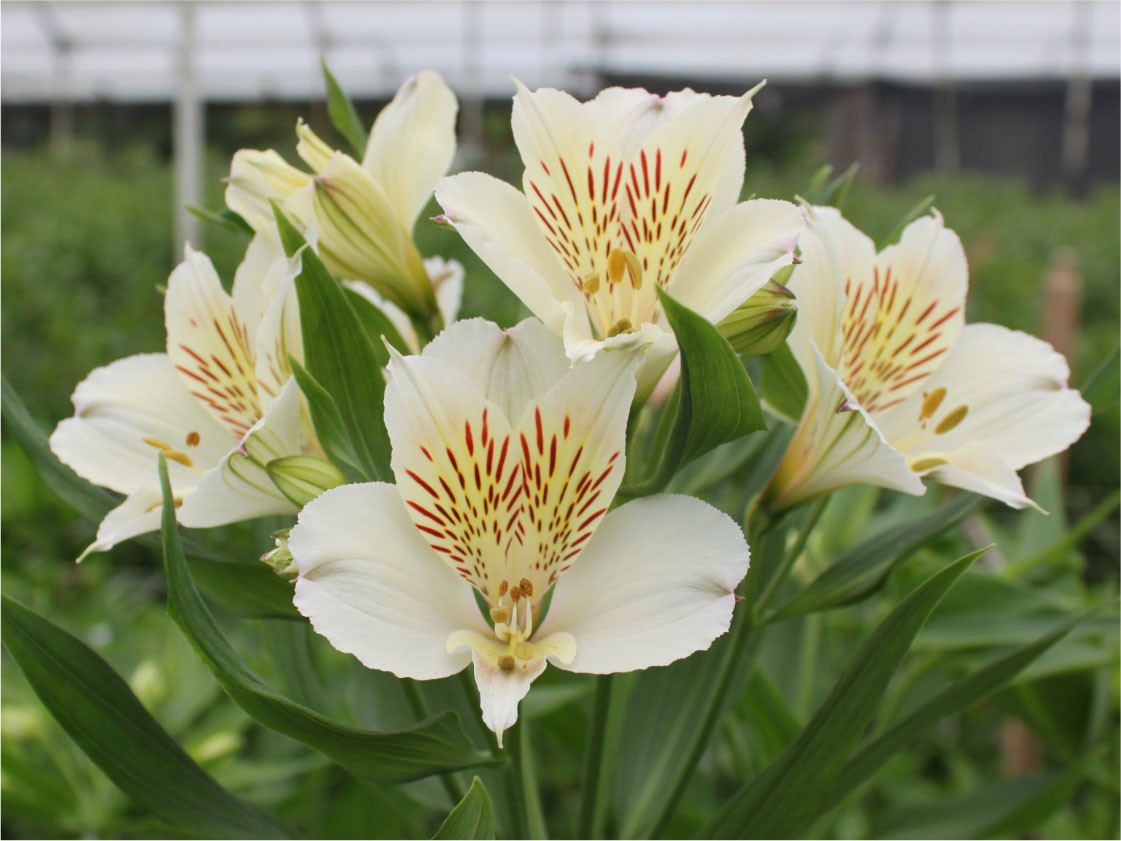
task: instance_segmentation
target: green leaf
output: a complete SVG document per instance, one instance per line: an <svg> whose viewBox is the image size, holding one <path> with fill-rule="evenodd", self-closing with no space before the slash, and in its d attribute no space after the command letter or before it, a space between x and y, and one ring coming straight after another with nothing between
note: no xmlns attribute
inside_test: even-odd
<svg viewBox="0 0 1121 841"><path fill-rule="evenodd" d="M771 622L847 604L865 597L879 588L894 566L936 535L959 522L985 502L983 497L966 494L920 519L893 527L851 548L792 599L764 621Z"/></svg>
<svg viewBox="0 0 1121 841"><path fill-rule="evenodd" d="M236 234L252 237L254 232L250 225L239 214L228 208L224 207L217 211L211 210L195 205L187 204L186 208L192 215L201 220L216 225Z"/></svg>
<svg viewBox="0 0 1121 841"><path fill-rule="evenodd" d="M881 249L897 242L906 226L920 217L932 206L935 200L936 196L932 194L921 199L905 213L892 231L879 245Z"/></svg>
<svg viewBox="0 0 1121 841"><path fill-rule="evenodd" d="M431 718L410 729L396 732L365 731L341 724L284 697L268 686L232 648L200 597L185 562L176 525L165 463L161 456L161 480L163 484L163 538L168 594L168 612L232 699L261 724L315 748L357 776L385 783L405 782L433 774L495 762L490 756L478 753L463 732L454 713L444 713Z"/></svg>
<svg viewBox="0 0 1121 841"><path fill-rule="evenodd" d="M300 615L292 603L292 586L261 563L246 563L197 559L190 559L190 570L193 577L203 591L222 608L236 615L251 618L276 618L299 619Z"/></svg>
<svg viewBox="0 0 1121 841"><path fill-rule="evenodd" d="M343 287L333 278L313 251L303 246L303 238L283 213L274 205L278 226L287 252L294 253L301 248L301 270L296 282L305 355L305 368L321 389L310 388L316 396L305 393L310 403L314 398L321 408L311 413L317 432L330 440L337 453L345 453L343 461L359 471L366 480L392 481L389 438L384 423L384 400L385 380L380 374L384 352L370 340ZM330 395L335 411L323 408L322 393ZM302 390L308 379L295 372ZM319 426L320 421L327 424L322 431Z"/></svg>
<svg viewBox="0 0 1121 841"><path fill-rule="evenodd" d="M679 404L667 445L653 476L621 491L625 496L640 496L660 491L679 469L721 444L732 441L754 431L767 428L755 391L739 358L716 328L705 319L680 304L659 288L658 294L681 351L682 367Z"/></svg>
<svg viewBox="0 0 1121 841"><path fill-rule="evenodd" d="M389 356L382 339L386 341L399 352L406 355L413 352L409 347L394 324L379 307L371 301L352 289L346 288L347 297L366 332L383 365L387 364Z"/></svg>
<svg viewBox="0 0 1121 841"><path fill-rule="evenodd" d="M1010 577L1020 577L1030 570L1053 563L1063 558L1070 552L1103 521L1113 513L1121 503L1121 491L1113 491L1073 526L1065 529L1060 538L1029 556L1009 564L1004 573Z"/></svg>
<svg viewBox="0 0 1121 841"><path fill-rule="evenodd" d="M7 380L3 377L0 381L0 412L3 418L5 431L13 436L28 456L46 485L57 496L85 517L96 522L122 501L120 496L102 488L92 485L78 476L67 466L61 463L50 449L47 437L28 412L24 404Z"/></svg>
<svg viewBox="0 0 1121 841"><path fill-rule="evenodd" d="M831 180L828 179L834 169L830 166L826 165L817 170L811 180L807 193L811 204L818 205L832 205L838 209L842 209L852 184L859 170L859 164L854 163L842 173Z"/></svg>
<svg viewBox="0 0 1121 841"><path fill-rule="evenodd" d="M988 549L983 549L959 559L921 585L895 608L858 650L806 728L778 759L736 793L700 835L706 838L772 838L797 837L797 828L814 814L816 802L829 787L850 751L868 725L889 682L910 647L912 641L937 604L976 559Z"/></svg>
<svg viewBox="0 0 1121 841"><path fill-rule="evenodd" d="M787 343L763 358L761 370L761 387L762 397L767 406L782 417L795 423L802 415L807 398L808 390L805 378Z"/></svg>
<svg viewBox="0 0 1121 841"><path fill-rule="evenodd" d="M1106 410L1121 401L1121 345L1112 351L1085 380L1081 385L1082 396L1091 405L1093 412L1098 413Z"/></svg>
<svg viewBox="0 0 1121 841"><path fill-rule="evenodd" d="M307 401L310 416L318 439L328 457L346 476L350 482L363 482L371 479L362 465L362 459L355 451L337 405L332 397L314 377L294 358L290 357L289 364L302 393Z"/></svg>
<svg viewBox="0 0 1121 841"><path fill-rule="evenodd" d="M290 827L260 808L229 793L208 775L155 720L118 675L99 655L76 638L8 597L0 597L3 641L39 698L79 747L98 765L120 790L168 824L208 837L293 837Z"/></svg>
<svg viewBox="0 0 1121 841"><path fill-rule="evenodd" d="M844 766L825 793L817 802L815 815L807 815L801 826L795 828L795 834L807 827L813 819L838 805L881 767L892 756L912 744L918 736L938 721L967 709L1008 684L1026 667L1061 639L1085 617L1079 618L974 671L964 678L949 685L909 715L858 751Z"/></svg>
<svg viewBox="0 0 1121 841"><path fill-rule="evenodd" d="M328 115L332 124L347 141L355 152L355 156L359 161L364 157L367 139L367 134L354 106L329 69L325 59L320 59L327 90L327 99Z"/></svg>
<svg viewBox="0 0 1121 841"><path fill-rule="evenodd" d="M488 793L480 778L475 776L470 788L459 804L454 807L432 839L495 839L495 821L493 807Z"/></svg>

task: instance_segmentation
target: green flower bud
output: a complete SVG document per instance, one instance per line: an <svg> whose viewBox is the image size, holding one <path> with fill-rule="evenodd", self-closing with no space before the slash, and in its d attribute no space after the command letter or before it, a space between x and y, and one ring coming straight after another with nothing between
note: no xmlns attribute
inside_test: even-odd
<svg viewBox="0 0 1121 841"><path fill-rule="evenodd" d="M334 465L327 461L313 456L291 456L269 461L266 466L266 470L276 486L285 496L297 506L302 507L329 489L346 483L346 478Z"/></svg>
<svg viewBox="0 0 1121 841"><path fill-rule="evenodd" d="M765 355L780 347L792 330L797 316L797 306L794 294L781 283L789 277L789 269L783 269L749 299L720 323L717 328L737 353L748 355Z"/></svg>
<svg viewBox="0 0 1121 841"><path fill-rule="evenodd" d="M271 568L277 575L288 578L298 573L298 568L288 548L288 539L291 529L282 529L272 533L276 544L276 548L262 555L260 560Z"/></svg>

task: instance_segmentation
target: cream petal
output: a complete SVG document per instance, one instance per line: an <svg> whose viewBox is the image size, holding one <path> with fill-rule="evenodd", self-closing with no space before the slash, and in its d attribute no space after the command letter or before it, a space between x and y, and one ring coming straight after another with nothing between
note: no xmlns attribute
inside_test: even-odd
<svg viewBox="0 0 1121 841"><path fill-rule="evenodd" d="M483 720L487 727L496 734L498 746L503 747L503 732L517 722L519 703L528 693L533 681L543 673L546 667L546 660L541 658L519 663L514 669L507 671L502 669L488 657L472 647L473 673L479 692Z"/></svg>
<svg viewBox="0 0 1121 841"><path fill-rule="evenodd" d="M240 438L262 416L255 373L254 351L248 326L235 309L233 300L224 290L209 258L187 247L184 259L169 276L165 305L168 355L181 382L200 402L214 419Z"/></svg>
<svg viewBox="0 0 1121 841"><path fill-rule="evenodd" d="M298 189L310 183L310 175L290 165L276 151L241 150L234 154L224 199L229 208L240 215L257 233L272 234L276 231L275 217L269 199L282 201Z"/></svg>
<svg viewBox="0 0 1121 841"><path fill-rule="evenodd" d="M543 395L569 371L570 365L560 340L537 319L526 319L510 330L503 330L492 322L477 318L458 322L448 327L424 349L425 356L444 361L470 378L486 398L501 408L507 419L517 423L531 400Z"/></svg>
<svg viewBox="0 0 1121 841"><path fill-rule="evenodd" d="M469 628L485 634L489 630L476 605L471 590L431 550L412 523L394 486L381 483L338 486L309 503L302 511L287 543L299 568L294 597L295 606L336 649L354 655L367 667L391 672L398 676L423 680L445 677L463 669L471 660L467 651L447 652L446 641L452 633Z"/></svg>
<svg viewBox="0 0 1121 841"><path fill-rule="evenodd" d="M538 593L544 593L578 558L588 540L593 536L621 483L625 467L626 426L636 384L635 374L643 354L619 350L599 353L589 362L576 364L552 389L528 406L515 431L515 444L519 449L525 479L519 539L509 548L509 556Z"/></svg>
<svg viewBox="0 0 1121 841"><path fill-rule="evenodd" d="M301 267L299 256L290 259L282 257L275 260L262 280L262 296L268 303L262 315L255 335L255 374L258 397L262 411L266 413L292 374L290 356L302 365L304 357L298 297L295 282Z"/></svg>
<svg viewBox="0 0 1121 841"><path fill-rule="evenodd" d="M977 444L969 444L944 454L945 464L925 469L922 475L937 482L956 487L998 500L1015 509L1031 507L1041 511L1040 507L1028 497L1016 472L1000 459Z"/></svg>
<svg viewBox="0 0 1121 841"><path fill-rule="evenodd" d="M388 368L390 377L385 396L385 423L392 446L391 464L401 496L418 531L447 564L488 598L496 599L501 581L517 580L505 561L505 547L515 534L523 489L520 450L501 407L487 400L473 381L450 364L430 356L403 357L393 351Z"/></svg>
<svg viewBox="0 0 1121 841"><path fill-rule="evenodd" d="M436 197L447 219L471 248L519 299L554 332L560 334L564 328L567 314L572 311L586 320L583 298L538 229L527 198L509 185L483 173L470 172L444 178L437 184Z"/></svg>
<svg viewBox="0 0 1121 841"><path fill-rule="evenodd" d="M793 262L795 247L804 224L803 215L797 206L789 202L773 200L754 200L739 204L704 226L682 261L669 290L676 300L714 323L718 323L763 286L777 271Z"/></svg>
<svg viewBox="0 0 1121 841"><path fill-rule="evenodd" d="M914 395L883 414L881 425L889 439L915 463L976 445L1013 471L1067 449L1089 426L1090 408L1075 389L1068 388L1069 369L1065 359L1045 342L1027 334L991 324L966 325L948 358Z"/></svg>
<svg viewBox="0 0 1121 841"><path fill-rule="evenodd" d="M364 298L378 308L394 327L411 352L415 354L421 351L420 343L414 326L406 313L397 306L380 295L368 284L357 281L344 281L344 285L352 291Z"/></svg>
<svg viewBox="0 0 1121 841"><path fill-rule="evenodd" d="M882 251L871 274L846 279L846 305L843 322L843 346L844 364L839 373L862 405L870 412L884 411L924 387L923 383L942 364L964 326L964 305L968 274L964 249L956 234L943 226L941 216L936 214L908 224L899 243Z"/></svg>
<svg viewBox="0 0 1121 841"><path fill-rule="evenodd" d="M226 454L221 463L203 475L194 491L187 496L179 510L179 521L186 527L211 527L273 514L294 514L298 508L278 490L264 467L273 459L302 454L301 439L302 434L301 395L295 380L290 378L273 401L263 418L250 429L238 447Z"/></svg>
<svg viewBox="0 0 1121 841"><path fill-rule="evenodd" d="M434 290L440 315L445 325L449 325L456 321L461 307L465 275L465 271L461 263L454 259L448 260L438 256L424 259L424 267Z"/></svg>
<svg viewBox="0 0 1121 841"><path fill-rule="evenodd" d="M99 526L95 541L87 547L77 559L79 563L91 554L109 551L117 545L133 537L159 530L161 526L162 510L162 492L156 487L138 489L129 495L124 501L105 516Z"/></svg>
<svg viewBox="0 0 1121 841"><path fill-rule="evenodd" d="M729 628L735 599L733 592L748 570L749 550L740 529L731 518L704 502L687 496L660 495L631 501L608 515L577 563L558 581L540 636L563 630L573 635L576 645L575 657L569 663L557 662L560 667L571 671L602 674L637 670L669 663L706 648Z"/></svg>
<svg viewBox="0 0 1121 841"><path fill-rule="evenodd" d="M237 439L208 415L181 382L166 354L142 354L121 359L93 371L77 387L72 398L76 415L61 422L50 437L50 447L57 457L85 480L127 495L142 489L158 489L157 452L164 447L178 454L168 462L170 482L177 492L192 489L203 472L219 462Z"/></svg>
<svg viewBox="0 0 1121 841"><path fill-rule="evenodd" d="M789 339L790 347L804 370L813 364L812 342L817 345L827 365L838 370L842 363L842 323L845 306L845 279L870 275L876 260L875 246L871 240L842 217L838 210L828 207L811 207L806 209L806 226L799 239L800 263L793 271L787 285L797 298L799 316Z"/></svg>
<svg viewBox="0 0 1121 841"><path fill-rule="evenodd" d="M372 127L362 165L383 189L405 227L411 230L418 216L432 196L436 182L448 171L455 153L455 124L458 107L455 97L437 73L424 71L406 80L393 99L379 114Z"/></svg>
<svg viewBox="0 0 1121 841"><path fill-rule="evenodd" d="M767 489L768 503L773 510L781 510L847 485L868 483L916 495L925 494L925 487L908 466L905 457L887 442L873 420L859 405L834 372L825 362L816 346L811 344L813 367L803 368L808 390L807 405L794 437Z"/></svg>

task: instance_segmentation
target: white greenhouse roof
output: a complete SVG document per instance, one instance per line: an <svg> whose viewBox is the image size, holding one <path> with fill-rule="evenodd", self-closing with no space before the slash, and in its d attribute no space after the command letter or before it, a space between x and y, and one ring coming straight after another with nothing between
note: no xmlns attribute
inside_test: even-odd
<svg viewBox="0 0 1121 841"><path fill-rule="evenodd" d="M510 95L512 75L531 85L556 85L587 94L600 73L751 81L762 78L791 81L885 79L909 81L1065 78L1073 74L1112 78L1121 75L1121 5L1116 2L989 2L985 0L869 0L862 2L740 2L608 0L438 0L406 2L347 0L224 2L159 0L64 2L5 0L0 8L0 91L5 102L50 100L171 101L184 78L191 78L201 98L212 101L320 98L324 89L317 61L323 54L347 91L356 98L389 96L406 76L422 68L436 69L462 94Z"/></svg>

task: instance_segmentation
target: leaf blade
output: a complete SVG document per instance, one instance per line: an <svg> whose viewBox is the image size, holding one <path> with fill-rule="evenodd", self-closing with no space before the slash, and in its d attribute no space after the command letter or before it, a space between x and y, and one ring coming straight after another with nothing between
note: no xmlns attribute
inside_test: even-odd
<svg viewBox="0 0 1121 841"><path fill-rule="evenodd" d="M495 820L493 806L488 793L480 778L476 776L464 797L452 810L433 837L434 839L486 839L492 841L495 837Z"/></svg>
<svg viewBox="0 0 1121 841"><path fill-rule="evenodd" d="M5 595L0 616L4 643L44 705L83 751L128 796L166 822L210 837L293 837L291 828L267 812L225 790L156 722L117 673L100 656L81 641Z"/></svg>

